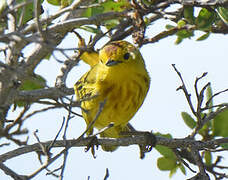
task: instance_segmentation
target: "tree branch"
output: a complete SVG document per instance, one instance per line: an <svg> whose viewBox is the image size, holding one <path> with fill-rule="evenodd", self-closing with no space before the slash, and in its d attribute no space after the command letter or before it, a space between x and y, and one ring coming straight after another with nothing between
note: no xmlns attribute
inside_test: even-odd
<svg viewBox="0 0 228 180"><path fill-rule="evenodd" d="M16 97L15 96L15 101L24 101L33 102L37 101L41 99L56 99L70 95L73 95L74 93L74 92L73 88L63 88L63 90L58 88L53 87L53 88L44 89L40 89L28 91L19 91Z"/></svg>
<svg viewBox="0 0 228 180"><path fill-rule="evenodd" d="M16 173L11 169L6 166L1 162L0 163L0 168L3 172L4 170L4 173L8 175L14 179L15 180L27 180L27 178L28 177L19 175Z"/></svg>
<svg viewBox="0 0 228 180"><path fill-rule="evenodd" d="M204 7L213 6L217 7L220 6L224 7L228 7L228 0L206 0L208 1L200 0L195 1L197 0L173 0L170 2L174 3L178 3L184 5L199 7Z"/></svg>
<svg viewBox="0 0 228 180"><path fill-rule="evenodd" d="M176 148L187 148L193 146L199 150L208 149L215 149L220 145L226 143L228 143L228 136L227 138L223 138L207 141L205 142L192 140L190 139L171 139L163 137L157 136L157 145L162 145L171 148L171 149ZM142 136L135 136L133 137L129 137L114 139L101 138L97 139L97 145L119 146L127 146L136 144L139 145L145 145L148 141L148 137ZM41 148L39 143L35 143L35 144L22 147L19 148L0 155L0 162L4 162L5 161L24 154L36 151L41 151ZM91 141L91 137L86 138L67 140L68 147L80 147L87 146ZM64 140L57 140L53 146L54 147L65 147L66 141ZM44 147L48 147L54 141L49 141L41 143Z"/></svg>

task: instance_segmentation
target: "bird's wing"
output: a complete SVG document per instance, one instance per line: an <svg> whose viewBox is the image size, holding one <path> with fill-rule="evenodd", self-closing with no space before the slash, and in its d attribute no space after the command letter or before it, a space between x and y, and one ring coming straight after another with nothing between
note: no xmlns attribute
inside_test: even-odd
<svg viewBox="0 0 228 180"><path fill-rule="evenodd" d="M96 86L97 81L98 81L97 77L98 69L100 69L96 66L94 66L91 70L86 73L75 83L74 88L75 92L77 96L78 100L82 102L83 101L89 100L96 97L98 94L98 92Z"/></svg>

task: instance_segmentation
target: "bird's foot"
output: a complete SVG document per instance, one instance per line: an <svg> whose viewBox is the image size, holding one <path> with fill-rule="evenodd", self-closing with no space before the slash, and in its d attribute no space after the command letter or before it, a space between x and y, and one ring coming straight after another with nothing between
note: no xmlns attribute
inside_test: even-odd
<svg viewBox="0 0 228 180"><path fill-rule="evenodd" d="M96 136L92 136L90 137L91 139L89 143L88 142L86 149L85 147L85 152L88 152L91 148L91 152L94 158L96 158L95 151L96 150L98 150L98 141Z"/></svg>

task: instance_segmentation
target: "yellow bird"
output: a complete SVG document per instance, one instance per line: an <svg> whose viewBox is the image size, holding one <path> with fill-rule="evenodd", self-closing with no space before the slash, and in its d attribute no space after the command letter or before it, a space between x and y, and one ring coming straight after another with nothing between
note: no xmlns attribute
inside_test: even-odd
<svg viewBox="0 0 228 180"><path fill-rule="evenodd" d="M130 43L122 40L112 42L102 48L99 52L99 54L95 52L91 53L85 52L82 54L81 59L90 65L91 69L78 80L74 86L75 93L78 99L81 103L82 115L86 122L87 126L94 120L99 110L100 103L105 102L103 109L100 113L94 124L88 132L88 134L92 134L94 126L99 130L105 128L112 122L114 126L106 130L99 135L102 137L118 138L124 135L120 133L129 131L127 124L139 109L145 98L149 88L150 82L150 78L146 69L144 61L139 50ZM113 151L118 147L114 146L101 146L106 151Z"/></svg>

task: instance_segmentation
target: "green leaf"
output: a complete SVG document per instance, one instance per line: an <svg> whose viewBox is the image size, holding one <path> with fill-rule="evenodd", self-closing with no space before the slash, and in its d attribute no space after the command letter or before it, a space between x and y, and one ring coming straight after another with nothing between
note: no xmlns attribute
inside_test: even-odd
<svg viewBox="0 0 228 180"><path fill-rule="evenodd" d="M1 14L7 6L7 4L6 0L1 0L0 3L0 16Z"/></svg>
<svg viewBox="0 0 228 180"><path fill-rule="evenodd" d="M48 54L44 57L44 59L49 60L52 54L50 53Z"/></svg>
<svg viewBox="0 0 228 180"><path fill-rule="evenodd" d="M178 166L175 166L174 168L170 170L169 177L170 178L174 177L173 176L176 172L178 168Z"/></svg>
<svg viewBox="0 0 228 180"><path fill-rule="evenodd" d="M20 22L20 20L22 25L26 24L26 23L34 18L34 7L33 3L28 3L27 5L22 8L19 8L17 12L17 22ZM18 0L15 2L20 3L27 2L27 0ZM40 12L42 12L42 5L40 8ZM41 4L43 1L44 0L41 0Z"/></svg>
<svg viewBox="0 0 228 180"><path fill-rule="evenodd" d="M3 33L4 29L5 31L6 26L6 22L0 22L0 34Z"/></svg>
<svg viewBox="0 0 228 180"><path fill-rule="evenodd" d="M63 8L68 6L72 4L73 0L61 0L61 8Z"/></svg>
<svg viewBox="0 0 228 180"><path fill-rule="evenodd" d="M142 3L147 4L145 5L149 6L157 2L159 0L142 0Z"/></svg>
<svg viewBox="0 0 228 180"><path fill-rule="evenodd" d="M48 3L52 5L59 6L61 5L61 0L47 0Z"/></svg>
<svg viewBox="0 0 228 180"><path fill-rule="evenodd" d="M26 24L29 20L33 19L34 15L33 10L34 6L33 3L30 3L25 6L23 7L25 8L19 8L17 14L17 22L20 22L20 20L22 25ZM17 0L18 4L19 3L25 2L25 0Z"/></svg>
<svg viewBox="0 0 228 180"><path fill-rule="evenodd" d="M189 22L187 23L193 24L195 20L194 13L194 8L190 6L185 6L184 9L184 18Z"/></svg>
<svg viewBox="0 0 228 180"><path fill-rule="evenodd" d="M97 34L102 32L101 31L99 28L97 28L90 26L80 26L80 29L82 29L89 32Z"/></svg>
<svg viewBox="0 0 228 180"><path fill-rule="evenodd" d="M196 124L196 121L190 116L192 115L190 115L186 112L181 112L181 114L182 118L187 126L192 129L195 128Z"/></svg>
<svg viewBox="0 0 228 180"><path fill-rule="evenodd" d="M176 166L176 160L164 157L161 157L157 159L157 167L161 170L163 171L170 170L174 169Z"/></svg>
<svg viewBox="0 0 228 180"><path fill-rule="evenodd" d="M164 27L169 30L174 28L175 26L168 24Z"/></svg>
<svg viewBox="0 0 228 180"><path fill-rule="evenodd" d="M23 83L20 88L20 90L32 90L44 88L46 86L46 82L45 78L41 77L43 76L38 75L35 75L31 76L32 77L26 79Z"/></svg>
<svg viewBox="0 0 228 180"><path fill-rule="evenodd" d="M185 30L181 30L177 32L176 35L181 38L184 39L185 38L189 38L193 36L193 32L191 31Z"/></svg>
<svg viewBox="0 0 228 180"><path fill-rule="evenodd" d="M177 37L176 41L175 42L176 45L181 43L183 39L192 37L193 36L193 32L192 30L188 30L182 29L184 30L180 30L176 33ZM184 20L179 20L177 23L177 27L180 28L184 27L186 25L186 21Z"/></svg>
<svg viewBox="0 0 228 180"><path fill-rule="evenodd" d="M168 133L166 134L162 134L158 132L154 134L157 136L162 136L160 137L170 138L171 140L172 136L172 135Z"/></svg>
<svg viewBox="0 0 228 180"><path fill-rule="evenodd" d="M112 0L108 0L106 1L103 3L102 4L103 8L104 6L104 12L114 11L116 12L120 12L130 7L130 5L128 1L126 0L119 0L116 2Z"/></svg>
<svg viewBox="0 0 228 180"><path fill-rule="evenodd" d="M184 20L180 20L177 22L178 28L180 28L186 25L186 22Z"/></svg>
<svg viewBox="0 0 228 180"><path fill-rule="evenodd" d="M210 135L210 131L212 128L212 124L210 120L209 122L208 122L199 130L199 134L203 137L207 137L208 135L209 133ZM203 114L201 114L201 117L203 117Z"/></svg>
<svg viewBox="0 0 228 180"><path fill-rule="evenodd" d="M175 42L176 45L180 44L183 40L184 39L178 36Z"/></svg>
<svg viewBox="0 0 228 180"><path fill-rule="evenodd" d="M170 148L160 145L156 145L155 149L162 155L167 158L174 159L176 159L176 157L172 150Z"/></svg>
<svg viewBox="0 0 228 180"><path fill-rule="evenodd" d="M208 38L210 34L210 32L208 32L206 33L198 38L197 37L196 41L200 41L204 40Z"/></svg>
<svg viewBox="0 0 228 180"><path fill-rule="evenodd" d="M223 7L219 7L217 8L218 12L218 13L220 17L223 21L224 23L228 25L228 8Z"/></svg>
<svg viewBox="0 0 228 180"><path fill-rule="evenodd" d="M130 5L128 1L126 0L120 0L116 2L112 0L107 0L104 2L99 3L99 6L88 8L83 15L83 16L88 17L94 16L94 15L103 13L112 11L116 12L120 12L124 10L125 10L130 7Z"/></svg>
<svg viewBox="0 0 228 180"><path fill-rule="evenodd" d="M69 6L71 3L72 5L73 0L47 0L48 3L55 6L61 6L61 8L63 8Z"/></svg>
<svg viewBox="0 0 228 180"><path fill-rule="evenodd" d="M105 26L108 30L114 27L119 24L119 20L117 19L113 19L105 21L104 26L105 24Z"/></svg>
<svg viewBox="0 0 228 180"><path fill-rule="evenodd" d="M162 155L165 157L170 157L168 158L176 159L176 157L172 150L170 148L160 145L156 145L155 149ZM155 133L156 136L162 136L160 137L170 138L170 139L172 138L171 134L167 134Z"/></svg>
<svg viewBox="0 0 228 180"><path fill-rule="evenodd" d="M208 167L209 166L212 164L212 157L211 152L207 151L205 151L205 163Z"/></svg>
<svg viewBox="0 0 228 180"><path fill-rule="evenodd" d="M43 77L39 75L34 74L29 78L25 79L23 83L20 88L20 90L24 91L33 90L44 88L46 85L46 81L44 77L43 79ZM20 101L16 101L14 105L16 109L17 106L20 107L26 106L28 103L29 102Z"/></svg>
<svg viewBox="0 0 228 180"><path fill-rule="evenodd" d="M95 8L96 7L89 8L84 12L82 16L89 17L91 17L95 15L103 13L104 9L102 6L98 6Z"/></svg>
<svg viewBox="0 0 228 180"><path fill-rule="evenodd" d="M214 118L213 123L214 123L213 134L216 136L220 136L227 137L228 135L228 110L226 110L220 113Z"/></svg>
<svg viewBox="0 0 228 180"><path fill-rule="evenodd" d="M228 143L223 143L225 144L221 144L220 146L225 149L228 149Z"/></svg>
<svg viewBox="0 0 228 180"><path fill-rule="evenodd" d="M124 10L129 7L130 7L130 5L128 1L126 0L120 0L116 2L112 0L107 0L104 2L99 3L99 6L88 8L83 14L83 16L88 17L94 16L94 15L103 13L112 11L119 12Z"/></svg>
<svg viewBox="0 0 228 180"><path fill-rule="evenodd" d="M14 103L14 109L15 111L17 107L23 107L27 105L28 105L28 103L23 101L16 101L18 102Z"/></svg>
<svg viewBox="0 0 228 180"><path fill-rule="evenodd" d="M185 167L181 164L178 165L178 166L181 171L184 175L186 175L186 171Z"/></svg>
<svg viewBox="0 0 228 180"><path fill-rule="evenodd" d="M197 17L195 22L196 22L197 27L201 30L209 30L215 19L216 15L214 12L210 11L205 8L202 8L198 16Z"/></svg>
<svg viewBox="0 0 228 180"><path fill-rule="evenodd" d="M176 34L181 40L185 38L191 38L189 37L193 36L193 31L183 30L179 30ZM178 28L180 28L186 25L186 22L183 20L179 20L177 24Z"/></svg>
<svg viewBox="0 0 228 180"><path fill-rule="evenodd" d="M210 100L209 107L212 107L213 106L213 99L211 99L213 94L211 85L209 85L206 90L206 97L207 101ZM213 108L209 109L209 112L212 112L214 110L212 109Z"/></svg>

